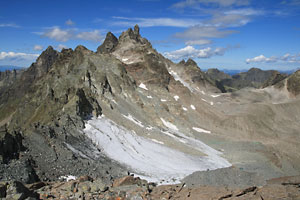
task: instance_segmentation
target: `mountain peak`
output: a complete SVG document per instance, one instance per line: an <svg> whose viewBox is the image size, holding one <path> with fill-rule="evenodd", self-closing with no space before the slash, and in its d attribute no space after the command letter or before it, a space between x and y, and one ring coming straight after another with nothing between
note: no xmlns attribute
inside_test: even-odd
<svg viewBox="0 0 300 200"><path fill-rule="evenodd" d="M195 66L199 66L197 64L193 59L189 58L186 62L185 65L188 66L190 65Z"/></svg>
<svg viewBox="0 0 300 200"><path fill-rule="evenodd" d="M182 59L178 64L184 65L186 63L184 59Z"/></svg>
<svg viewBox="0 0 300 200"><path fill-rule="evenodd" d="M138 25L136 24L134 27L134 32L136 35L140 35L139 30L140 32L140 29Z"/></svg>
<svg viewBox="0 0 300 200"><path fill-rule="evenodd" d="M137 42L141 40L140 29L138 25L135 25L134 30L131 29L133 28L130 28L126 31L121 34L119 38L119 41L127 41L129 38L129 40L133 40Z"/></svg>
<svg viewBox="0 0 300 200"><path fill-rule="evenodd" d="M85 53L92 52L84 46L82 45L78 45L75 49L74 51L77 52Z"/></svg>
<svg viewBox="0 0 300 200"><path fill-rule="evenodd" d="M44 56L48 57L46 56L50 55L59 53L55 50L54 49L52 46L48 46L46 50L45 50L41 53L40 57L46 57Z"/></svg>
<svg viewBox="0 0 300 200"><path fill-rule="evenodd" d="M106 37L104 41L97 49L97 53L111 53L117 45L118 44L118 40L115 36L115 35L110 32L109 31L106 35Z"/></svg>
<svg viewBox="0 0 300 200"><path fill-rule="evenodd" d="M41 54L38 58L36 64L39 68L43 68L42 71L48 72L50 67L56 59L57 58L59 53L55 50L54 50L52 46L48 46L48 48L44 51Z"/></svg>
<svg viewBox="0 0 300 200"><path fill-rule="evenodd" d="M44 52L55 51L53 47L52 47L50 44Z"/></svg>

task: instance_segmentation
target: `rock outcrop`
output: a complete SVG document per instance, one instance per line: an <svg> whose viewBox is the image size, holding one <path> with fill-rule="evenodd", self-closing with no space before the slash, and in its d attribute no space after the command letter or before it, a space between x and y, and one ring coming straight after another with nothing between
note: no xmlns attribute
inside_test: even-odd
<svg viewBox="0 0 300 200"><path fill-rule="evenodd" d="M118 39L110 32L108 32L104 41L97 49L97 53L109 53L113 52L115 47L116 47L118 43Z"/></svg>
<svg viewBox="0 0 300 200"><path fill-rule="evenodd" d="M7 88L20 78L22 74L25 70L21 69L16 70L16 69L12 70L7 70L3 72L0 72L0 94L2 94L3 93L5 88Z"/></svg>
<svg viewBox="0 0 300 200"><path fill-rule="evenodd" d="M272 75L269 79L265 81L261 87L264 88L275 85L286 78L287 78L288 75L280 73L281 72L275 71L274 71Z"/></svg>
<svg viewBox="0 0 300 200"><path fill-rule="evenodd" d="M287 78L287 90L292 93L292 94L296 96L300 94L300 83L299 85L300 79L300 70L297 71L292 74L292 75Z"/></svg>
<svg viewBox="0 0 300 200"><path fill-rule="evenodd" d="M19 156L19 152L25 149L22 143L22 137L20 134L20 133L15 132L13 135L9 133L8 132L5 127L1 127L0 134L0 162L3 163L7 164L11 159L17 159Z"/></svg>
<svg viewBox="0 0 300 200"><path fill-rule="evenodd" d="M124 177L114 181L122 183L126 180L132 180L130 181L126 181L126 184L106 184L101 181L101 179L85 179L81 177L75 180L71 180L67 182L50 182L52 183L39 182L25 185L20 182L0 182L0 198L13 199L23 199L27 198L34 199L109 199L126 200L147 199L151 200L162 199L175 199L180 200L187 199L196 200L203 199L221 200L226 199L231 200L247 199L251 200L262 199L286 199L291 200L298 199L300 195L299 188L300 182L299 177L286 177L278 179L269 180L268 184L259 187L255 186L247 187L227 187L205 186L199 186L189 187L184 183L175 185L157 186L155 184L139 179L131 177Z"/></svg>

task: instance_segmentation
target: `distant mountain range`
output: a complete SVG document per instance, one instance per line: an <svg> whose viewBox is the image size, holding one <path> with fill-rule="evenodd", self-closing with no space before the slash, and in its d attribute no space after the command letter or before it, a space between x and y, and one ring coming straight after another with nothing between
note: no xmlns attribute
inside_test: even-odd
<svg viewBox="0 0 300 200"><path fill-rule="evenodd" d="M221 71L229 75L233 75L238 74L243 72L247 72L249 70L247 69L238 70L232 69L218 69ZM298 70L299 68L298 69L284 70L277 70L281 73L287 74L291 74ZM203 71L207 71L209 69L203 69Z"/></svg>

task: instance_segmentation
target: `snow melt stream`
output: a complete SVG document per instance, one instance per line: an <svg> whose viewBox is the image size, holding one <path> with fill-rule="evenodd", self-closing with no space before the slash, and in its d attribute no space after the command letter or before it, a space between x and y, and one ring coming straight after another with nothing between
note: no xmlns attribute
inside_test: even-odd
<svg viewBox="0 0 300 200"><path fill-rule="evenodd" d="M128 166L137 175L149 181L165 184L170 183L177 183L186 176L196 171L203 171L209 169L214 169L232 166L229 162L220 156L222 153L206 145L200 141L188 137L176 130L176 134L181 136L183 141L184 141L196 149L200 150L208 156L194 156L175 150L163 145L163 142L149 139L139 136L134 131L130 131L110 120L104 117L90 119L85 125L84 133L110 158Z"/></svg>

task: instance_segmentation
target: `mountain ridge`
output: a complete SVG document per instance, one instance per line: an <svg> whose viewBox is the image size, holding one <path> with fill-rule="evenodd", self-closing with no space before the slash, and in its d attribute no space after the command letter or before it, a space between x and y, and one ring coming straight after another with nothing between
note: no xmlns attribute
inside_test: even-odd
<svg viewBox="0 0 300 200"><path fill-rule="evenodd" d="M50 47L11 85L5 88L4 92L0 97L0 125L6 127L5 133L14 137L19 134L23 136L22 143L27 150L16 149L14 153L18 153L23 163L16 164L16 158L8 159L8 165L1 164L2 177L19 177L5 167L8 166L25 166L33 170L39 180L57 180L61 176L67 175L101 177L106 182L131 173L148 179L152 178L159 183L176 183L193 171L222 168L233 165L248 172L256 173L265 179L298 174L300 161L295 153L299 143L299 125L294 119L299 119L298 73L284 79L288 84L288 94L277 88L275 83L270 80L272 86L262 89L245 88L232 93L222 93L216 82L209 78L192 59L177 64L170 61L157 52L147 40L140 35L138 25L122 33L119 39L108 33L106 39L95 53L80 45L73 49L63 49L60 53ZM153 154L154 149L160 149L164 153ZM131 163L127 161L126 156L133 159ZM27 182L37 181L26 177ZM121 156L116 155L117 150L122 152ZM186 160L183 167L180 160ZM108 147L108 143L117 146ZM294 98L288 95L294 93ZM162 156L160 160L154 159ZM143 155L149 159L144 159Z"/></svg>

